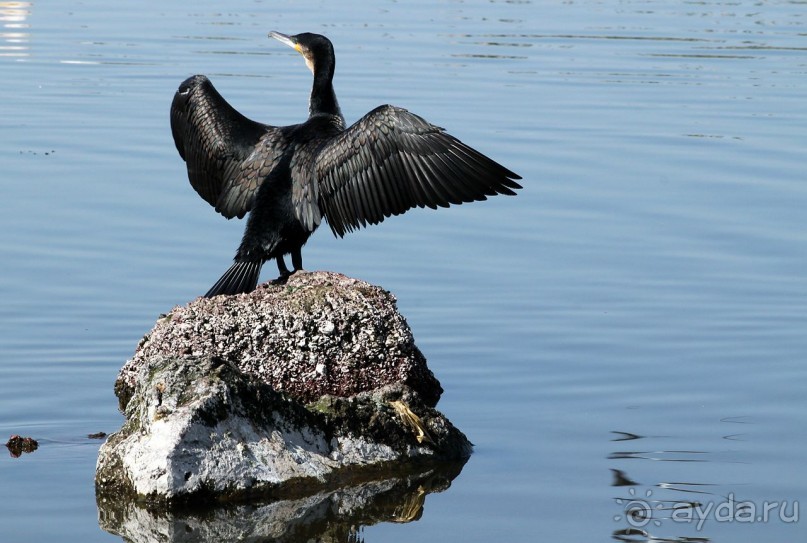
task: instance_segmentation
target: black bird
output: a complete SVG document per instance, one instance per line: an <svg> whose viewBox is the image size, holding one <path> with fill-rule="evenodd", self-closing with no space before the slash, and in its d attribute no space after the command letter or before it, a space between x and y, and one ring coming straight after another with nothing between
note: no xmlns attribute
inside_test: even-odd
<svg viewBox="0 0 807 543"><path fill-rule="evenodd" d="M347 128L332 86L336 59L331 42L323 36L306 32L290 36L271 31L269 35L301 53L314 77L306 122L280 128L252 121L235 110L202 74L190 77L179 86L171 106L171 129L178 152L186 162L190 183L200 196L228 219L251 213L233 264L204 296L249 292L255 288L263 262L275 258L282 280L290 274L283 257L290 253L294 271L302 269L301 248L325 217L334 234L338 236L416 207L441 207L484 199L497 194L514 195L521 177L414 114L393 105L379 106Z"/></svg>

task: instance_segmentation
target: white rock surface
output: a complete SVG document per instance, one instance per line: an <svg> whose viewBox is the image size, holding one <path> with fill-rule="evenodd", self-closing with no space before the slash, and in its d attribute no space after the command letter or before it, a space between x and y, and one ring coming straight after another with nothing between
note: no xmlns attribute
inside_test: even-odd
<svg viewBox="0 0 807 543"><path fill-rule="evenodd" d="M349 399L329 397L307 407L281 395L227 363L205 358L190 357L182 359L158 359L140 367L136 390L126 406L127 421L119 433L113 434L101 448L95 481L100 492L127 493L141 500L156 503L241 500L253 496L283 497L303 494L337 486L340 480L358 480L374 476L373 471L395 465L399 472L409 464L421 466L431 461L464 460L470 453L470 443L439 412L424 405L414 392L402 386L390 386ZM401 399L417 412L433 442L420 444L412 430L389 404Z"/></svg>

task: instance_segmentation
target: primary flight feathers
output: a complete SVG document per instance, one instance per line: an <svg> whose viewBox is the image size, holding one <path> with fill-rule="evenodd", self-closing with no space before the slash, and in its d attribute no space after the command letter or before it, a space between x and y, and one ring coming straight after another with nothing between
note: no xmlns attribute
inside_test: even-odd
<svg viewBox="0 0 807 543"><path fill-rule="evenodd" d="M295 271L302 268L301 248L324 217L337 236L418 207L440 207L480 200L498 194L514 195L521 177L413 113L391 105L379 106L347 128L332 87L335 59L331 42L323 36L309 33L288 36L273 32L271 36L301 52L314 75L308 119L301 124L279 127L262 124L246 118L227 103L205 76L194 76L181 83L171 107L171 127L177 149L187 165L189 179L196 192L226 218L250 216L233 265L205 296L249 292L256 286L262 262L275 258L282 278L289 274L282 256L290 253Z"/></svg>

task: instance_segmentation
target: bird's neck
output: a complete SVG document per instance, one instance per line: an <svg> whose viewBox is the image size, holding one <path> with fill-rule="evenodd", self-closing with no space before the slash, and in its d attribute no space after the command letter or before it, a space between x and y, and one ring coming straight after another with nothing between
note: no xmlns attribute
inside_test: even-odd
<svg viewBox="0 0 807 543"><path fill-rule="evenodd" d="M318 115L333 115L341 118L342 114L334 91L332 82L334 73L334 67L333 63L329 63L323 66L318 66L314 74L314 80L309 102L309 112L311 117Z"/></svg>

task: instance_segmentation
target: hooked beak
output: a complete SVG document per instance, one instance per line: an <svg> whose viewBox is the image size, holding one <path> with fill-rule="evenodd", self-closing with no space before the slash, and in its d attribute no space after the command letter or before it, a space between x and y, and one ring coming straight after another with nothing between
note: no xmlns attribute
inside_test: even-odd
<svg viewBox="0 0 807 543"><path fill-rule="evenodd" d="M312 73L315 73L315 69L312 56L308 50L303 48L303 46L298 42L294 36L290 36L274 31L270 31L269 37L276 39L282 43L294 49L303 56L306 65Z"/></svg>
<svg viewBox="0 0 807 543"><path fill-rule="evenodd" d="M301 53L301 50L299 45L292 37L272 30L269 34L269 37L273 38L290 47Z"/></svg>

